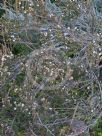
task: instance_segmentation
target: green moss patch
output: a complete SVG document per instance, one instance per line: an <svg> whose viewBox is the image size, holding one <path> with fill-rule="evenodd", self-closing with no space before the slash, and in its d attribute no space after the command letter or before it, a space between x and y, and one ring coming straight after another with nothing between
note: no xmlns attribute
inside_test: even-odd
<svg viewBox="0 0 102 136"><path fill-rule="evenodd" d="M28 55L31 51L32 50L28 47L26 46L28 45L22 44L17 44L13 46L13 50L12 51L14 55L21 55L19 56L24 55Z"/></svg>

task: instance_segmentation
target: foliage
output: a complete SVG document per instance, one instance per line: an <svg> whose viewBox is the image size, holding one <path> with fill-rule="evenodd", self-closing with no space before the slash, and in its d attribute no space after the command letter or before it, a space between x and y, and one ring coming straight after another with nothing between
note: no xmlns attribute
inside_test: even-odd
<svg viewBox="0 0 102 136"><path fill-rule="evenodd" d="M102 112L102 82L99 78L101 73L101 66L98 65L102 60L102 41L101 43L102 35L102 25L101 0L96 1L96 0L46 0L33 1L31 0L27 1L19 0L20 1L11 0L9 1L5 1L5 14L3 14L3 6L1 6L0 15L0 39L1 37L0 50L0 135L3 136L42 136L69 136L73 135L88 136L102 136L102 118L101 120Z"/></svg>

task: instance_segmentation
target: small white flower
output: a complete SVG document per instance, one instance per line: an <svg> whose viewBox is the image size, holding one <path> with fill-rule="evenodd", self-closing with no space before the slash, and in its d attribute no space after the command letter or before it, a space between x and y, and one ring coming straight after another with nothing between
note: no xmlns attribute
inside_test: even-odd
<svg viewBox="0 0 102 136"><path fill-rule="evenodd" d="M52 110L51 106L49 109L50 110Z"/></svg>
<svg viewBox="0 0 102 136"><path fill-rule="evenodd" d="M81 65L81 69L82 68L85 66Z"/></svg>
<svg viewBox="0 0 102 136"><path fill-rule="evenodd" d="M78 3L78 7L81 7L80 3L79 5Z"/></svg>
<svg viewBox="0 0 102 136"><path fill-rule="evenodd" d="M59 27L57 28L61 28L61 26L60 25L56 25Z"/></svg>
<svg viewBox="0 0 102 136"><path fill-rule="evenodd" d="M93 109L90 111L93 112Z"/></svg>
<svg viewBox="0 0 102 136"><path fill-rule="evenodd" d="M18 108L14 107L14 111L15 110Z"/></svg>
<svg viewBox="0 0 102 136"><path fill-rule="evenodd" d="M100 55L101 57L102 53L99 53L99 57Z"/></svg>
<svg viewBox="0 0 102 136"><path fill-rule="evenodd" d="M93 54L97 54L97 52L95 51L93 51Z"/></svg>
<svg viewBox="0 0 102 136"><path fill-rule="evenodd" d="M27 109L24 110L28 111L28 107Z"/></svg>
<svg viewBox="0 0 102 136"><path fill-rule="evenodd" d="M90 89L89 85L87 88L88 89Z"/></svg>
<svg viewBox="0 0 102 136"><path fill-rule="evenodd" d="M13 39L13 42L15 42L15 39Z"/></svg>
<svg viewBox="0 0 102 136"><path fill-rule="evenodd" d="M44 96L41 100L41 101L45 101L45 100Z"/></svg>
<svg viewBox="0 0 102 136"><path fill-rule="evenodd" d="M49 34L46 32L45 31L44 36L47 36Z"/></svg>
<svg viewBox="0 0 102 136"><path fill-rule="evenodd" d="M37 109L36 108L38 105L35 101L33 104L33 109Z"/></svg>
<svg viewBox="0 0 102 136"><path fill-rule="evenodd" d="M67 102L68 100L69 99L64 100Z"/></svg>
<svg viewBox="0 0 102 136"><path fill-rule="evenodd" d="M32 6L31 2L29 5Z"/></svg>
<svg viewBox="0 0 102 136"><path fill-rule="evenodd" d="M54 16L52 15L54 14L50 14L50 17Z"/></svg>
<svg viewBox="0 0 102 136"><path fill-rule="evenodd" d="M78 27L73 28L76 30L77 28Z"/></svg>
<svg viewBox="0 0 102 136"><path fill-rule="evenodd" d="M16 101L14 101L14 104L16 104Z"/></svg>
<svg viewBox="0 0 102 136"><path fill-rule="evenodd" d="M24 107L24 104L22 102L21 106Z"/></svg>
<svg viewBox="0 0 102 136"><path fill-rule="evenodd" d="M69 80L73 80L73 79L72 75L69 79Z"/></svg>
<svg viewBox="0 0 102 136"><path fill-rule="evenodd" d="M70 30L70 27L66 28L69 30Z"/></svg>
<svg viewBox="0 0 102 136"><path fill-rule="evenodd" d="M8 75L12 74L9 72L8 72L7 71Z"/></svg>
<svg viewBox="0 0 102 136"><path fill-rule="evenodd" d="M2 56L2 61L5 61L6 60L4 56Z"/></svg>
<svg viewBox="0 0 102 136"><path fill-rule="evenodd" d="M67 64L70 64L72 62L68 61Z"/></svg>
<svg viewBox="0 0 102 136"><path fill-rule="evenodd" d="M16 36L12 35L10 36L13 38Z"/></svg>
<svg viewBox="0 0 102 136"><path fill-rule="evenodd" d="M17 91L19 89L17 88L14 90Z"/></svg>
<svg viewBox="0 0 102 136"><path fill-rule="evenodd" d="M24 13L27 13L25 10Z"/></svg>
<svg viewBox="0 0 102 136"><path fill-rule="evenodd" d="M51 32L51 29L48 30Z"/></svg>

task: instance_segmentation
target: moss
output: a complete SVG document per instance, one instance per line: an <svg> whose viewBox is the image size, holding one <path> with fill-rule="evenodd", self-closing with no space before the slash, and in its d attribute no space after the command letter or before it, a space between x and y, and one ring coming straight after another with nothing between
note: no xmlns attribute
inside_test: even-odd
<svg viewBox="0 0 102 136"><path fill-rule="evenodd" d="M60 96L54 96L52 102L53 103L51 103L54 108L58 108L62 107L63 101Z"/></svg>
<svg viewBox="0 0 102 136"><path fill-rule="evenodd" d="M25 111L25 113L21 111L19 112L18 113L16 119L15 117L15 122L13 126L16 131L17 132L21 132L26 131L26 127L27 128L29 123L28 122L30 119L29 113L28 115Z"/></svg>
<svg viewBox="0 0 102 136"><path fill-rule="evenodd" d="M28 45L22 44L17 44L13 46L13 50L12 51L14 55L21 55L19 56L24 55L28 55L31 51L32 50L28 47L26 46Z"/></svg>
<svg viewBox="0 0 102 136"><path fill-rule="evenodd" d="M17 74L16 81L16 83L19 87L21 85L24 80L25 76L25 72L21 72L18 76Z"/></svg>
<svg viewBox="0 0 102 136"><path fill-rule="evenodd" d="M32 47L35 49L37 49L41 47L42 41L43 39L44 41L44 37L37 31L32 30L28 30L27 33L23 32L19 35L21 39L25 40L23 41L29 40L33 43L34 43Z"/></svg>
<svg viewBox="0 0 102 136"><path fill-rule="evenodd" d="M90 135L93 136L102 136L102 117L98 122L95 127L90 130Z"/></svg>
<svg viewBox="0 0 102 136"><path fill-rule="evenodd" d="M61 127L59 132L58 136L65 136L68 132L70 128L70 126L66 125L68 126L65 126Z"/></svg>
<svg viewBox="0 0 102 136"><path fill-rule="evenodd" d="M67 45L70 49L66 52L65 56L73 58L81 48L81 45L80 44L73 41L66 41L67 43Z"/></svg>
<svg viewBox="0 0 102 136"><path fill-rule="evenodd" d="M72 67L73 71L72 75L75 81L80 80L82 80L86 77L85 72L83 69L76 67L72 66L74 67Z"/></svg>
<svg viewBox="0 0 102 136"><path fill-rule="evenodd" d="M1 9L0 10L0 19L2 17L5 12L5 10Z"/></svg>
<svg viewBox="0 0 102 136"><path fill-rule="evenodd" d="M23 131L17 132L16 136L17 135L18 136L24 136L24 132Z"/></svg>

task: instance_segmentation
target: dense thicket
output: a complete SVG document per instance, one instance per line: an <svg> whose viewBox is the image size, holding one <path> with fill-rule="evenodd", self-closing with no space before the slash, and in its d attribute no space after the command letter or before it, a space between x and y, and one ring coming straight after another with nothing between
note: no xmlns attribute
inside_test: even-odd
<svg viewBox="0 0 102 136"><path fill-rule="evenodd" d="M5 0L0 2L0 77L0 135L3 136L90 136L101 136L102 134L101 128L102 106L102 0L9 0ZM98 124L99 129L93 132L93 128Z"/></svg>

